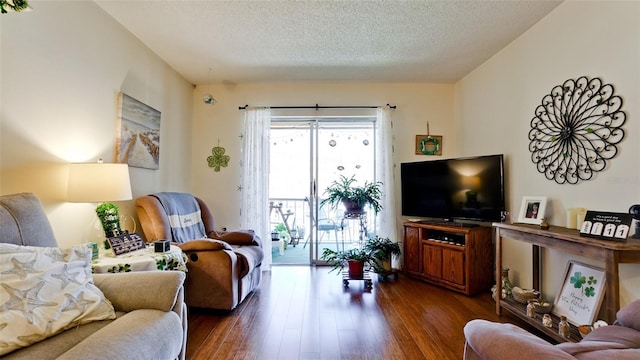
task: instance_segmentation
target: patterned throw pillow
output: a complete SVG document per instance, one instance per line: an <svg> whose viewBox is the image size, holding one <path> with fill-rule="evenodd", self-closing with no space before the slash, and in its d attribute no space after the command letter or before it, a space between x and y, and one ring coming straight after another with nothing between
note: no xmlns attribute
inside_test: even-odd
<svg viewBox="0 0 640 360"><path fill-rule="evenodd" d="M115 312L113 306L93 283L91 268L92 250L85 246L75 246L69 249L23 246L0 243L0 356L40 341L72 327L97 320L115 319Z"/></svg>

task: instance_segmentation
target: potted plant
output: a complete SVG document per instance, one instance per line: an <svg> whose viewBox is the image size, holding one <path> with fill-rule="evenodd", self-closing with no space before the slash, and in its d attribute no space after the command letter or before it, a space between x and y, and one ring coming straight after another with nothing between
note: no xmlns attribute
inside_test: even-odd
<svg viewBox="0 0 640 360"><path fill-rule="evenodd" d="M100 221L104 231L106 238L114 237L118 236L122 234L120 223L119 209L117 205L110 203L103 203L98 205L96 209L96 213ZM104 245L104 249L110 249L110 244L105 238Z"/></svg>
<svg viewBox="0 0 640 360"><path fill-rule="evenodd" d="M278 233L278 238L286 242L287 240L291 240L288 238L290 237L286 227L284 224L285 223L279 223L275 226L275 230L274 231Z"/></svg>
<svg viewBox="0 0 640 360"><path fill-rule="evenodd" d="M380 202L381 194L381 182L375 182L373 183L366 181L363 186L355 186L354 183L357 182L354 175L348 178L342 174L339 180L334 180L329 187L325 189L326 198L321 201L320 205L323 206L327 204L335 208L341 203L343 203L348 214L362 213L365 206L370 205L376 214L383 208Z"/></svg>
<svg viewBox="0 0 640 360"><path fill-rule="evenodd" d="M400 244L392 241L388 238L384 238L377 236L366 241L364 248L371 254L374 259L372 263L375 273L382 274L392 271L392 263L391 265L392 256L399 256L401 253Z"/></svg>
<svg viewBox="0 0 640 360"><path fill-rule="evenodd" d="M347 265L349 272L349 278L362 278L364 274L364 269L367 265L371 266L373 259L371 252L365 249L358 249L356 248L342 251L338 251L327 248L325 248L320 259L327 261L327 263L333 267L329 272L340 270L340 273Z"/></svg>
<svg viewBox="0 0 640 360"><path fill-rule="evenodd" d="M121 233L120 220L119 213L119 209L117 205L110 203L103 203L98 205L96 209L96 213L101 222L106 237L110 237L119 236Z"/></svg>

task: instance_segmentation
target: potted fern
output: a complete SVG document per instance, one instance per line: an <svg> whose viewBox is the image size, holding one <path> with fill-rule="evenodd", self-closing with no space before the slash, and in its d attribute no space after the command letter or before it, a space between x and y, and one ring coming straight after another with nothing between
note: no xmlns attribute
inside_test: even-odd
<svg viewBox="0 0 640 360"><path fill-rule="evenodd" d="M364 269L367 265L371 266L374 259L370 251L363 249L352 248L348 250L338 251L327 248L324 248L321 259L326 261L329 265L334 267L329 271L332 272L338 270L341 272L346 267L348 267L349 275L350 278L362 278L364 274Z"/></svg>
<svg viewBox="0 0 640 360"><path fill-rule="evenodd" d="M355 186L356 180L354 175L349 178L341 174L339 180L334 180L329 187L325 189L326 198L321 201L320 206L328 205L327 204L335 208L341 203L345 205L346 214L358 214L364 212L364 207L370 205L376 214L383 208L380 202L381 196L381 182L371 182L365 181L364 186Z"/></svg>
<svg viewBox="0 0 640 360"><path fill-rule="evenodd" d="M374 260L372 264L375 272L379 274L384 274L392 271L392 265L391 263L392 257L401 255L401 251L399 243L391 241L389 238L384 238L377 236L374 238L367 240L364 246L364 249L371 253Z"/></svg>

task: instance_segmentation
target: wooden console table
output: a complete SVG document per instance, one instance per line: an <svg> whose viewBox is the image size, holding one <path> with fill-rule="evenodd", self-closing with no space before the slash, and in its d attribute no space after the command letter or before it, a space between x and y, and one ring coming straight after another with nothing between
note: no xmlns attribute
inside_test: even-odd
<svg viewBox="0 0 640 360"><path fill-rule="evenodd" d="M630 238L625 242L608 241L585 237L581 237L578 230L561 227L553 226L548 230L541 230L539 226L535 225L500 223L494 223L496 239L496 288L496 294L501 294L501 284L502 254L502 239L504 238L516 240L532 244L533 268L532 274L533 280L533 288L540 290L542 271L540 264L540 248L543 247L600 261L605 264L605 293L601 309L604 315L604 320L611 324L615 319L620 306L619 293L619 263L640 263L640 240ZM520 316L518 308L514 307L512 303L500 299L500 296L496 296L496 313L500 315L503 308L526 320L526 316ZM542 328L538 322L534 322L532 325Z"/></svg>

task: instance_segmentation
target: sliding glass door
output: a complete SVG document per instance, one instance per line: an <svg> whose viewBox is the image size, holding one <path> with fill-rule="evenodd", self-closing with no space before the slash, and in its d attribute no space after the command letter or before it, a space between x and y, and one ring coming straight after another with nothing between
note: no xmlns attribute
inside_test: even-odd
<svg viewBox="0 0 640 360"><path fill-rule="evenodd" d="M326 188L341 176L357 178L357 184L362 185L366 181L374 181L375 165L374 152L374 116L326 117L272 116L270 159L271 164L270 179L271 224L273 231L277 229L279 237L284 239L274 243L274 264L300 264L319 263L323 248L346 249L359 245L358 240L373 227L375 220L372 213L357 221L344 218L344 212L341 205L337 208L326 206L320 206ZM287 246L283 252L281 245Z"/></svg>

